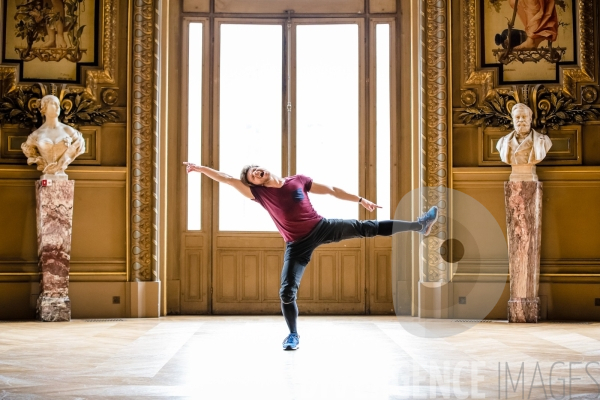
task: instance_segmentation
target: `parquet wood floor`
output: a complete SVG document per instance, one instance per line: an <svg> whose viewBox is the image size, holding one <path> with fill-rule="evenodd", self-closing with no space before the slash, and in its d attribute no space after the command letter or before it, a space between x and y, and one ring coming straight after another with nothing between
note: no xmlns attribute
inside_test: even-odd
<svg viewBox="0 0 600 400"><path fill-rule="evenodd" d="M127 319L120 321L95 321L75 320L63 323L0 322L0 399L278 399L358 399L362 400L431 398L522 398L539 399L600 398L600 323L566 323L514 324L499 322L471 324L449 320L426 321L413 318L382 317L300 316L301 348L296 351L282 351L280 344L287 332L282 316L172 316L156 319ZM443 337L431 337L431 331Z"/></svg>

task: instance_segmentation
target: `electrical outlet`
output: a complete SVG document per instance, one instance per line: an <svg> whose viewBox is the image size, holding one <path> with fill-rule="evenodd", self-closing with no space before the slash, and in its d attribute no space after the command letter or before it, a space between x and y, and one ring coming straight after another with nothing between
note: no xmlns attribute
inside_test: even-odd
<svg viewBox="0 0 600 400"><path fill-rule="evenodd" d="M113 304L120 304L120 296L113 296L112 301Z"/></svg>
<svg viewBox="0 0 600 400"><path fill-rule="evenodd" d="M466 298L467 297L459 297L459 304L465 304L467 303Z"/></svg>

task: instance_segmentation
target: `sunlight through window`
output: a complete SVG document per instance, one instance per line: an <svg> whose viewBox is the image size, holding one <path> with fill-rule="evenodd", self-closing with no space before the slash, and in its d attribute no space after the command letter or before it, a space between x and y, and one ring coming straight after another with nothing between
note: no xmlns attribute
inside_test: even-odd
<svg viewBox="0 0 600 400"><path fill-rule="evenodd" d="M190 23L189 28L189 54L188 89L188 148L187 161L201 165L201 146L202 100L202 35L203 23ZM201 174L197 173L187 174L187 230L201 230Z"/></svg>
<svg viewBox="0 0 600 400"><path fill-rule="evenodd" d="M247 164L255 164L266 167L275 174L281 176L282 94L282 27L278 25L260 25L222 24L220 28L220 74L219 78L220 111L219 122L220 128L219 169L237 178L243 166ZM276 231L275 226L265 210L258 204L240 195L236 190L225 184L221 184L219 195L219 229L226 231Z"/></svg>
<svg viewBox="0 0 600 400"><path fill-rule="evenodd" d="M337 24L333 25L297 25L296 65L297 71L296 97L297 107L297 172L311 177L316 182L337 186L350 193L358 194L359 186L358 146L359 142L359 89L358 26L353 24ZM327 218L358 218L358 205L350 202L341 202L331 196L312 195L311 200L317 212Z"/></svg>

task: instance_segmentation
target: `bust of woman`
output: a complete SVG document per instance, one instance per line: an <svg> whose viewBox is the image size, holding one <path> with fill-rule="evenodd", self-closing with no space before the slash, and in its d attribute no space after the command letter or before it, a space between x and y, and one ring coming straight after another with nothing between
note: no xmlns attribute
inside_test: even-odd
<svg viewBox="0 0 600 400"><path fill-rule="evenodd" d="M53 179L67 179L67 175L64 171L74 159L85 151L85 144L81 133L66 124L59 122L58 117L60 113L60 103L58 98L53 95L46 95L41 99L40 106L41 114L45 117L45 121L42 126L28 136L27 140L21 147L24 153L28 158L27 161L29 165L36 163L37 169L48 175L54 175Z"/></svg>

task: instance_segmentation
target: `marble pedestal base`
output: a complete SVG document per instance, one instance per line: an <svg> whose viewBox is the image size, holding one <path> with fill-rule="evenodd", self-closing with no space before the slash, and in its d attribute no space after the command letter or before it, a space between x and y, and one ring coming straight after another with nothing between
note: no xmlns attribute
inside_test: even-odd
<svg viewBox="0 0 600 400"><path fill-rule="evenodd" d="M539 299L538 295L540 264L542 200L543 183L538 181L511 181L505 183L505 198L510 278L510 299L508 303L508 322L539 322Z"/></svg>
<svg viewBox="0 0 600 400"><path fill-rule="evenodd" d="M37 302L37 319L46 322L50 322L71 321L71 304L68 295L56 298L51 297L39 296Z"/></svg>
<svg viewBox="0 0 600 400"><path fill-rule="evenodd" d="M36 212L37 224L39 268L41 274L40 293L37 303L37 318L42 321L71 321L71 304L68 295L73 203L74 191L74 180L47 181L44 187L41 180L36 182L36 193L37 207Z"/></svg>
<svg viewBox="0 0 600 400"><path fill-rule="evenodd" d="M524 323L537 323L540 318L540 314L539 297L531 299L532 298L511 298L508 302L508 310L509 322Z"/></svg>

